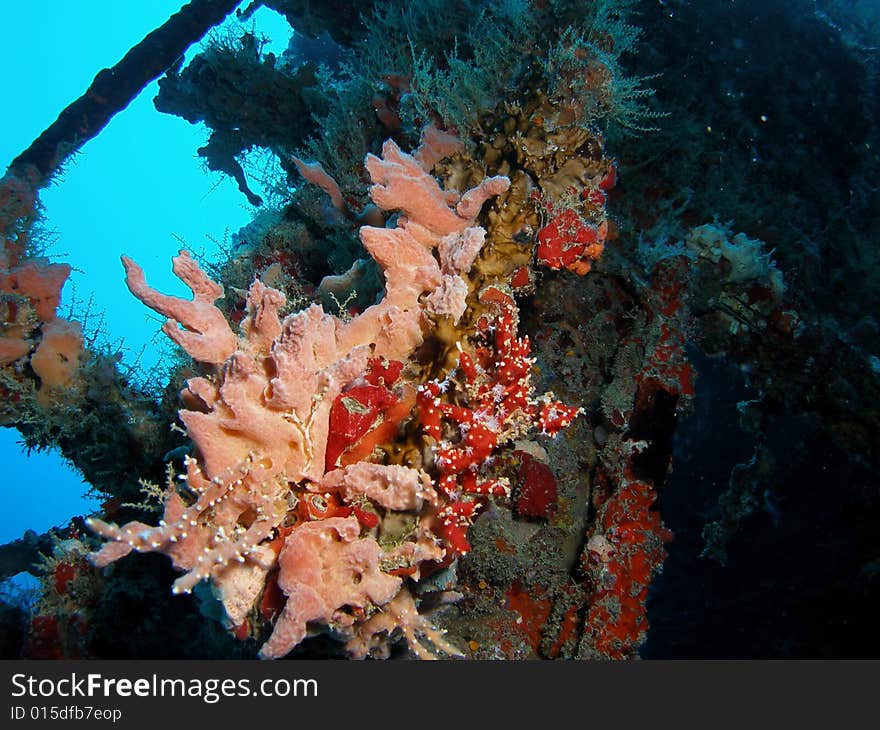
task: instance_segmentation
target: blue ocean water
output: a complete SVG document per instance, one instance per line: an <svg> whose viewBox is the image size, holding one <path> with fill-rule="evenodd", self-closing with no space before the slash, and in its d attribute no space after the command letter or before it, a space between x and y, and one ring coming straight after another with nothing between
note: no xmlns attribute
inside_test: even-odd
<svg viewBox="0 0 880 730"><path fill-rule="evenodd" d="M251 210L227 177L207 174L193 151L204 141L204 128L156 112L152 102L159 85L152 83L70 162L59 183L45 190L41 196L52 243L45 252L54 260L70 263L74 270L64 289L61 311L89 312L86 331L100 331L99 340L122 350L124 363L148 374L160 356L159 320L127 292L119 256L125 253L140 262L152 283L163 291L184 295L188 291L170 271L169 254L184 246L208 254L227 237L250 220ZM88 87L97 71L118 61L128 49L180 8L179 0L157 0L147 3L120 3L112 0L48 2L7 3L3 9L5 27L20 29L4 40L16 71L0 75L0 95L17 111L3 114L0 124L0 162L4 167ZM0 544L20 537L26 529L41 533L95 508L97 501L86 496L88 487L57 453L24 453L15 430L1 429L0 452L4 464ZM258 28L279 49L285 48L290 27L275 13L264 9L254 17Z"/></svg>

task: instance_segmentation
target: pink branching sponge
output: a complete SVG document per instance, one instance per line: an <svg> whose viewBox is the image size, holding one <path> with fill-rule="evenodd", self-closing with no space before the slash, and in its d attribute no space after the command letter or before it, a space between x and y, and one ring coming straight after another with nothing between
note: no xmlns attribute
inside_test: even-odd
<svg viewBox="0 0 880 730"><path fill-rule="evenodd" d="M348 450L384 417L393 426L417 399L405 369L439 317L457 323L467 308L467 274L485 242L486 231L474 223L484 203L510 186L506 177L490 177L462 194L444 191L427 169L456 146L453 137L433 130L415 155L407 155L391 140L383 145L381 157L367 156L373 202L381 209L400 211L395 228L362 226L361 241L383 271L386 289L382 300L348 321L329 315L317 304L281 319L284 294L257 281L251 285L239 333L235 333L214 303L223 292L184 250L174 259L174 271L193 291L192 301L163 295L148 287L139 266L124 258L129 288L136 297L168 318L162 330L196 360L216 366L215 376L190 378L182 394L180 417L193 444L193 456L187 458L183 486L171 482L165 494L164 517L156 527L134 521L121 527L92 518L90 529L109 540L91 559L102 567L133 551L166 553L181 572L173 592L188 592L206 580L226 610L229 626L246 635L248 618L267 585L284 601L261 657L283 657L305 638L311 625L327 625L346 640L352 656L379 653L391 635L402 634L417 657L431 658L433 651L459 653L418 612L408 584L467 550L466 532L486 495L507 493L503 484L481 479L480 468L500 445L536 426L552 436L579 411L532 394L528 341L517 338L514 300L498 310L485 352L469 363L462 354L463 388L471 406L439 405L439 419L460 429L463 440L444 441L443 424L420 409L425 430L439 441L433 462L428 457L422 468L373 462ZM319 169L300 162L300 169L342 205L338 187ZM396 540L377 540L390 523L409 526ZM426 384L421 400L440 386Z"/></svg>

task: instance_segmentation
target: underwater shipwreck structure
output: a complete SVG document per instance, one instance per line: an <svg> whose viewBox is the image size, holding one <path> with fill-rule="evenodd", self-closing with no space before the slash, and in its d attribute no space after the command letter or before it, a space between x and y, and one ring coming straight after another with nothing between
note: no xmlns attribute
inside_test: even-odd
<svg viewBox="0 0 880 730"><path fill-rule="evenodd" d="M6 576L25 568L42 576L42 595L32 614L24 616L6 651L33 657L207 657L632 658L640 656L871 654L878 644L857 634L878 600L877 485L880 355L870 254L877 193L867 188L877 161L819 150L814 180L793 182L799 164L777 148L760 170L749 163L754 108L712 92L719 79L684 73L683 26L705 37L725 30L681 1L674 21L653 4L628 1L302 3L286 0L240 3L192 1L94 84L110 84L106 94L87 94L10 167L0 186L0 424L17 428L30 448L58 448L104 499L101 514L79 517L61 531L3 547ZM165 295L150 286L136 261L122 257L130 293L166 319L162 330L180 349L164 383L150 388L120 371L117 357L57 310L69 268L40 256L32 234L40 213L38 192L66 157L148 81L161 75L156 108L206 126L209 138L199 152L209 168L231 176L256 212L222 261L197 261L186 249L168 254L192 298ZM820 37L842 76L872 85L874 56L828 19L836 4L791 21L793 35ZM283 14L296 30L284 55L265 54L248 18L261 4ZM833 602L850 621L826 647L811 644L810 627ZM764 615L766 582L787 579L788 635L775 615ZM766 114L781 121L800 119L796 93L767 95ZM873 96L848 127L863 145L876 137ZM692 133L699 116L726 119L744 137ZM828 231L860 244L861 263L834 256ZM226 17L226 24L184 68L175 58ZM758 626L749 644L717 624L732 615ZM848 308L834 292L842 280L864 292L861 308ZM788 460L796 452L825 464L822 483ZM841 169L864 195L838 202ZM719 3L705 3L701 12L749 25ZM279 167L277 179L254 181L267 154ZM799 185L797 203L779 192ZM815 255L803 254L808 226Z"/></svg>

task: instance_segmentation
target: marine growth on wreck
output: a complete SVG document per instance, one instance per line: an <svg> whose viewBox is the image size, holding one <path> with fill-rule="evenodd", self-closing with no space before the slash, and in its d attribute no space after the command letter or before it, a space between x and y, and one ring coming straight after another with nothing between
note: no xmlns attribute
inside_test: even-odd
<svg viewBox="0 0 880 730"><path fill-rule="evenodd" d="M47 259L34 239L41 215L39 193L77 145L60 121L11 164L0 185L0 423L19 430L29 448L58 448L102 498L101 509L47 535L0 547L5 578L25 569L40 577L40 595L28 612L9 604L8 657L587 659L700 656L867 656L879 650L867 618L880 603L877 470L880 380L877 269L876 129L877 24L834 0L729 8L727 3L633 0L377 3L191 2L161 29L164 43L202 44L190 62L160 63L149 37L131 53L156 60L157 110L204 126L207 141L197 152L209 169L231 177L255 215L224 254L208 261L185 249L167 252L170 267L191 293L183 298L154 289L138 262L124 255L119 271L132 295L158 316L176 354L165 381L146 387L58 305L71 266ZM93 93L74 103L94 135L153 71L120 63L97 110ZM262 5L290 22L291 42L282 55L266 53L251 18ZM791 47L771 49L753 18L790 27ZM849 109L843 84L860 83L863 105ZM769 90L759 65L773 62L783 77ZM824 49L798 66L799 52L813 40ZM267 182L256 161L269 158L278 172ZM768 601L768 584L787 588Z"/></svg>

